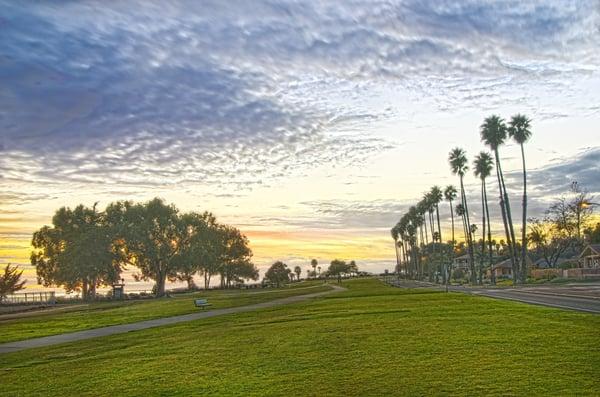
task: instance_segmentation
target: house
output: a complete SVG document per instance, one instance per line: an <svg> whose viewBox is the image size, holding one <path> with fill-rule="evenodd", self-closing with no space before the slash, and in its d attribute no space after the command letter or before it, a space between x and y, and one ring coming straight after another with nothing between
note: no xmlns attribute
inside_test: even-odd
<svg viewBox="0 0 600 397"><path fill-rule="evenodd" d="M467 254L457 257L453 260L453 268L454 270L459 269L466 271L470 271L470 259L468 254Z"/></svg>
<svg viewBox="0 0 600 397"><path fill-rule="evenodd" d="M600 244L588 244L582 252L579 257L579 264L581 268L596 269L600 268Z"/></svg>
<svg viewBox="0 0 600 397"><path fill-rule="evenodd" d="M510 259L511 258L504 260L495 264L491 267L491 270L494 274L495 278L512 278L512 263Z"/></svg>
<svg viewBox="0 0 600 397"><path fill-rule="evenodd" d="M534 268L537 269L546 269L552 267L548 263L545 258L540 258L534 262Z"/></svg>
<svg viewBox="0 0 600 397"><path fill-rule="evenodd" d="M492 266L491 270L496 278L512 278L512 263L510 258L509 258L497 263ZM531 269L533 265L531 258L527 255L526 260L528 269Z"/></svg>

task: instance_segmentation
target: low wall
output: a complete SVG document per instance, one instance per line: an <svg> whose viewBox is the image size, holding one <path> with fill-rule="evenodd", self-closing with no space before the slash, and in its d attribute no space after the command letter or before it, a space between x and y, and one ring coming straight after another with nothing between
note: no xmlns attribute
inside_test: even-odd
<svg viewBox="0 0 600 397"><path fill-rule="evenodd" d="M550 279L560 277L567 277L563 275L563 269L557 269L553 268L551 269L532 269L530 273L531 273L531 277L535 279Z"/></svg>
<svg viewBox="0 0 600 397"><path fill-rule="evenodd" d="M600 268L575 268L573 269L568 269L564 270L564 277L568 278L581 279L585 279L600 278Z"/></svg>

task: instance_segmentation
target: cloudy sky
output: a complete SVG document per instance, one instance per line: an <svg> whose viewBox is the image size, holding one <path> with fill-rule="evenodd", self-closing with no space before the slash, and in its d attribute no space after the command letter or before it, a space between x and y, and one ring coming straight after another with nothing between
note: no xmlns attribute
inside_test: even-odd
<svg viewBox="0 0 600 397"><path fill-rule="evenodd" d="M249 236L258 266L264 267L277 258L304 265L313 256L325 263L336 257L356 260L370 271L393 267L394 255L389 230L407 207L432 186L458 182L448 173L447 152L459 145L472 157L483 148L477 131L485 116L496 113L506 118L520 111L533 119L533 137L526 148L531 177L532 211L541 211L550 199L566 190L573 179L593 192L600 192L600 1L361 1L141 1L119 2L0 2L0 262L28 263L30 233L50 221L54 210L64 205L107 203L119 199L146 200L159 195L184 210L211 210L223 221L237 225ZM512 186L514 211L519 213L520 151L511 143L500 152ZM468 184L473 201L477 199L477 181L469 173Z"/></svg>

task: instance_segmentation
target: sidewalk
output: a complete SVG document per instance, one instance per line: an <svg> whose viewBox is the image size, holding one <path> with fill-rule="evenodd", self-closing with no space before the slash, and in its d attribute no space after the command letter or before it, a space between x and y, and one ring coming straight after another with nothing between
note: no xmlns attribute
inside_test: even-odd
<svg viewBox="0 0 600 397"><path fill-rule="evenodd" d="M19 341L0 344L0 354L13 352L33 348L42 347L100 337L174 324L229 314L245 312L289 304L295 303L345 290L345 288L334 285L330 285L333 290L322 292L288 297L250 305L205 311L189 314L162 318L127 324L118 325L62 334Z"/></svg>

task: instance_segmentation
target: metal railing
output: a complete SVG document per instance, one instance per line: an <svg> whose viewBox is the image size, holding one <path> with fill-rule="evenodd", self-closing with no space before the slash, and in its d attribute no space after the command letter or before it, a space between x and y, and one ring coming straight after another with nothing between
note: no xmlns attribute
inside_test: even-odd
<svg viewBox="0 0 600 397"><path fill-rule="evenodd" d="M47 292L29 292L9 294L1 300L0 304L5 305L11 305L44 304L48 304L52 305L56 303L56 297L54 291L49 291Z"/></svg>

